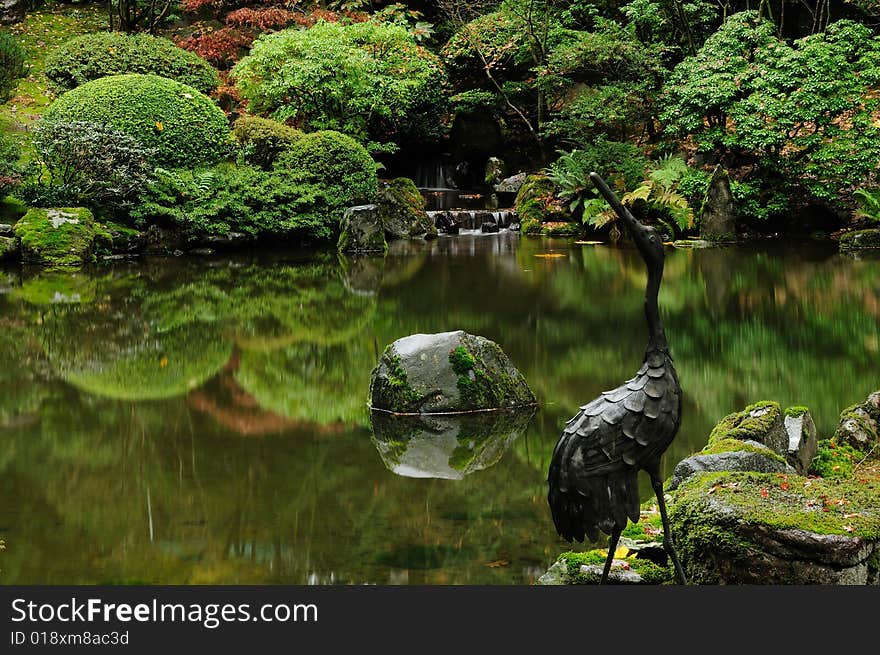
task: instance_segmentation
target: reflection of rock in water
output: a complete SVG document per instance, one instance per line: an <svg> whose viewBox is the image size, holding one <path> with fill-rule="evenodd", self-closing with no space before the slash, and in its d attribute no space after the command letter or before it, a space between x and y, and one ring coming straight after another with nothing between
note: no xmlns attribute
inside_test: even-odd
<svg viewBox="0 0 880 655"><path fill-rule="evenodd" d="M385 266L385 256L372 256L362 255L350 257L340 253L338 259L343 275L343 282L347 291L357 295L375 295L381 287Z"/></svg>
<svg viewBox="0 0 880 655"><path fill-rule="evenodd" d="M371 412L373 441L386 467L393 472L403 477L458 479L479 470L489 468L498 462L509 445L525 431L535 412L534 407L518 411L498 411L451 415L398 416L382 412Z"/></svg>

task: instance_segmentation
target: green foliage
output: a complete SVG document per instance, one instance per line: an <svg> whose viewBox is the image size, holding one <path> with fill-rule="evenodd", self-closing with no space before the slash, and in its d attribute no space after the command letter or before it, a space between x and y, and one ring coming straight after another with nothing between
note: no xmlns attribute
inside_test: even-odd
<svg viewBox="0 0 880 655"><path fill-rule="evenodd" d="M815 199L835 201L848 194L848 188L874 177L880 158L880 130L872 118L878 102L870 90L880 77L880 38L873 37L867 27L843 20L829 26L827 30L788 44L776 37L774 24L759 19L757 12L743 12L730 17L696 55L677 65L664 89L663 118L671 135L692 136L700 149L731 157L734 162L756 162L753 178L765 196L754 204L765 207L764 216L786 209L779 196L793 197L802 189Z"/></svg>
<svg viewBox="0 0 880 655"><path fill-rule="evenodd" d="M270 169L280 154L291 147L291 145L301 137L303 133L296 129L279 122L264 118L247 115L243 115L236 120L233 129L233 133L240 148L243 157L246 162L260 167L266 170Z"/></svg>
<svg viewBox="0 0 880 655"><path fill-rule="evenodd" d="M238 63L232 72L243 97L249 101L251 111L286 122L290 121L304 130L338 130L370 145L372 150L394 150L393 140L432 140L442 135L441 117L445 109L445 75L439 59L416 43L407 30L398 24L369 22L346 25L322 22L306 30L290 29L263 36L256 41L249 56Z"/></svg>
<svg viewBox="0 0 880 655"><path fill-rule="evenodd" d="M870 189L863 188L855 190L854 195L858 203L859 207L857 215L874 221L880 221L880 189L876 188Z"/></svg>
<svg viewBox="0 0 880 655"><path fill-rule="evenodd" d="M0 131L0 200L18 183L21 172L19 168L18 162L21 150L18 141L10 135L4 132Z"/></svg>
<svg viewBox="0 0 880 655"><path fill-rule="evenodd" d="M63 94L50 107L42 119L46 124L80 122L102 123L124 132L155 152L150 162L160 166L195 166L216 162L229 152L230 132L225 115L211 100L193 88L175 81L153 75L130 74L100 78L87 83Z"/></svg>
<svg viewBox="0 0 880 655"><path fill-rule="evenodd" d="M521 224L529 224L534 221L541 222L570 220L570 215L559 202L556 196L557 188L553 179L545 175L529 175L517 193L515 204L516 211Z"/></svg>
<svg viewBox="0 0 880 655"><path fill-rule="evenodd" d="M349 137L335 132L320 132L303 135L281 155L272 170L263 170L253 166L224 164L208 170L157 170L158 180L148 185L140 197L140 202L132 211L132 217L139 223L168 222L183 227L187 233L195 235L241 233L255 237L275 236L302 241L327 241L336 235L341 217L346 207L371 200L376 195L377 183L375 164L362 146Z"/></svg>
<svg viewBox="0 0 880 655"><path fill-rule="evenodd" d="M26 74L25 53L23 49L12 35L4 31L0 31L0 103L6 101L15 87L18 79Z"/></svg>
<svg viewBox="0 0 880 655"><path fill-rule="evenodd" d="M647 178L638 187L621 198L622 203L642 211L655 220L661 223L674 236L676 225L679 230L685 230L694 226L694 214L686 197L678 192L678 185L688 171L685 161L680 157L668 155L652 165L652 169Z"/></svg>
<svg viewBox="0 0 880 655"><path fill-rule="evenodd" d="M14 226L15 234L21 243L22 257L25 261L48 266L78 266L92 259L92 247L97 233L103 233L102 229L94 222L92 214L87 208L69 208L42 209L34 208L28 211Z"/></svg>
<svg viewBox="0 0 880 655"><path fill-rule="evenodd" d="M319 185L334 208L341 210L349 206L372 201L377 192L376 164L363 146L349 136L333 131L321 131L302 135L279 158L275 167L277 173L287 177L294 183Z"/></svg>
<svg viewBox="0 0 880 655"><path fill-rule="evenodd" d="M45 74L58 90L68 90L100 77L130 73L155 74L190 86L205 94L209 93L219 85L219 76L214 68L198 55L178 47L168 39L145 34L128 35L115 32L103 32L79 36L66 42L49 57L46 65Z"/></svg>
<svg viewBox="0 0 880 655"><path fill-rule="evenodd" d="M85 205L100 208L123 208L131 203L136 195L150 179L150 168L148 162L153 152L140 144L135 138L121 131L105 125L87 122L40 122L36 129L33 142L41 162L31 180L23 188L21 196L33 206L74 206Z"/></svg>
<svg viewBox="0 0 880 655"><path fill-rule="evenodd" d="M605 140L600 138L591 145L568 153L560 150L560 156L549 168L548 175L560 189L560 198L569 204L570 211L575 215L580 214L584 223L601 226L613 219L614 213L594 187L589 177L589 172L597 172L619 193L635 188L644 177L649 162L639 149L631 144Z"/></svg>

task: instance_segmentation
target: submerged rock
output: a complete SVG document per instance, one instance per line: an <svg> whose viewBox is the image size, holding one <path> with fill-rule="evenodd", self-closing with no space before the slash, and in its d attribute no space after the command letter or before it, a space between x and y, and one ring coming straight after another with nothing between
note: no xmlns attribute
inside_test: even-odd
<svg viewBox="0 0 880 655"><path fill-rule="evenodd" d="M868 229L848 232L840 236L839 245L839 249L844 252L861 250L866 249L880 249L880 229Z"/></svg>
<svg viewBox="0 0 880 655"><path fill-rule="evenodd" d="M378 206L373 204L351 207L345 210L341 224L341 231L337 246L339 252L372 253L385 253L387 249L384 228L379 213Z"/></svg>
<svg viewBox="0 0 880 655"><path fill-rule="evenodd" d="M525 432L534 413L534 407L521 410L449 415L398 416L384 412L371 412L371 423L374 436L373 441L386 467L396 474L404 477L425 478L460 479L474 472L488 468L498 462L510 444Z"/></svg>
<svg viewBox="0 0 880 655"><path fill-rule="evenodd" d="M14 229L21 245L22 259L26 262L50 266L78 266L92 260L94 243L98 233L105 234L103 228L95 222L91 212L85 208L32 208L16 224Z"/></svg>
<svg viewBox="0 0 880 655"><path fill-rule="evenodd" d="M809 411L806 407L795 407L785 409L784 426L789 438L787 458L788 463L795 468L797 472L803 475L807 473L813 459L816 455L818 450L818 440L816 427Z"/></svg>
<svg viewBox="0 0 880 655"><path fill-rule="evenodd" d="M876 581L880 546L880 507L876 502L880 489L879 483L820 479L791 475L733 472L699 474L690 479L676 492L670 507L670 519L678 549L690 581L699 584L868 584Z"/></svg>
<svg viewBox="0 0 880 655"><path fill-rule="evenodd" d="M536 401L524 378L497 344L483 337L459 331L434 334L415 334L398 340L386 348L372 374L370 389L371 406L376 409L399 413L420 413L424 414L514 408L534 405Z"/></svg>

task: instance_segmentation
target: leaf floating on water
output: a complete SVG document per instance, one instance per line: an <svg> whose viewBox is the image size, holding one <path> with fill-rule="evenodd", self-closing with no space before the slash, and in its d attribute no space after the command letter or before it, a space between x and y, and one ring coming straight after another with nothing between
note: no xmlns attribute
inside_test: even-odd
<svg viewBox="0 0 880 655"><path fill-rule="evenodd" d="M159 364L162 369L166 368L168 364L168 360L167 356L163 356L160 360Z"/></svg>
<svg viewBox="0 0 880 655"><path fill-rule="evenodd" d="M534 257L543 258L556 258L565 257L565 255L561 253L543 253L539 254L535 254Z"/></svg>
<svg viewBox="0 0 880 655"><path fill-rule="evenodd" d="M495 561L486 563L486 566L492 568L497 568L507 566L509 565L509 561L505 560L497 560Z"/></svg>
<svg viewBox="0 0 880 655"><path fill-rule="evenodd" d="M601 241L582 241L578 240L580 241L574 241L575 246L576 245L601 245L604 243Z"/></svg>

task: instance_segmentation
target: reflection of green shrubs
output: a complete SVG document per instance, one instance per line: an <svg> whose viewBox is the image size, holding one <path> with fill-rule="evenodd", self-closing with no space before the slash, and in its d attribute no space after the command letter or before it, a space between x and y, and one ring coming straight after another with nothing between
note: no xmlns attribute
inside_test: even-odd
<svg viewBox="0 0 880 655"><path fill-rule="evenodd" d="M215 162L228 154L230 143L230 132L225 115L211 100L194 88L181 83L154 75L127 74L101 78L86 83L60 96L49 108L42 119L48 123L82 121L105 124L129 134L145 146L155 150L154 163L163 166L191 166Z"/></svg>
<svg viewBox="0 0 880 655"><path fill-rule="evenodd" d="M167 39L146 34L129 35L117 32L100 32L78 36L65 42L49 56L44 73L59 90L68 90L100 77L129 73L152 74L175 80L192 87L203 93L209 93L218 86L220 80L216 71L201 57L177 46Z"/></svg>

